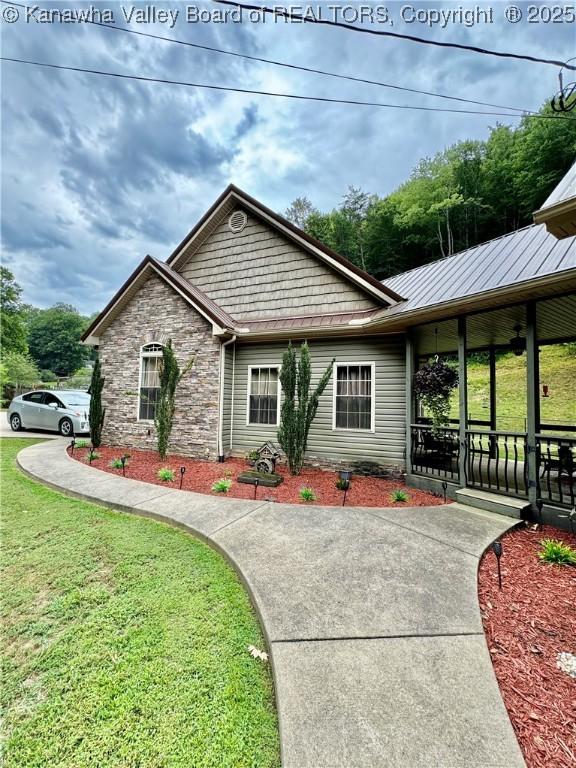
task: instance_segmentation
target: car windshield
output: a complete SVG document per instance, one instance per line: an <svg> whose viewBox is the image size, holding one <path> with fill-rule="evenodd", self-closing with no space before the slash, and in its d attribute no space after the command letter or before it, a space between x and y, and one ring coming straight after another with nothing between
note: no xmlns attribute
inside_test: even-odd
<svg viewBox="0 0 576 768"><path fill-rule="evenodd" d="M88 406L90 402L90 395L86 393L74 392L69 393L62 393L58 395L67 406Z"/></svg>

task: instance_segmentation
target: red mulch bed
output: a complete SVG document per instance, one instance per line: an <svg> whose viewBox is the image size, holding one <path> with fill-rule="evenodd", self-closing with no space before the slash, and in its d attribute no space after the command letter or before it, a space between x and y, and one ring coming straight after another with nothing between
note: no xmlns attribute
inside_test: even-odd
<svg viewBox="0 0 576 768"><path fill-rule="evenodd" d="M542 538L554 538L576 547L576 536L545 525L542 532L532 527L514 530L503 537L502 573L503 587L499 592L495 556L488 550L481 562L479 572L479 600L489 649L503 698L526 761L529 768L574 768L576 764L576 680L556 666L557 654L563 652L576 653L576 567L552 565L541 562L537 556Z"/></svg>
<svg viewBox="0 0 576 768"><path fill-rule="evenodd" d="M228 497L254 499L254 486L236 482L236 477L243 471L251 469L243 458L229 458L222 464L172 455L161 461L156 452L112 447L102 447L97 450L101 458L92 461L93 467L121 476L123 471L110 468L110 461L126 453L131 455L126 468L126 477L160 485L178 488L180 479L179 467L186 466L182 489L186 490L215 495L211 490L212 483L228 474L233 481ZM346 499L346 506L388 507L427 506L443 504L443 499L432 494L405 486L403 481L354 475ZM344 492L335 489L336 472L305 468L297 478L290 475L286 466L278 465L276 470L285 480L276 488L261 487L257 488L257 498L286 503L300 503L299 490L304 487L311 487L316 495L315 504L341 506ZM158 479L157 472L162 466L175 470L175 481L166 483ZM393 490L405 490L408 495L408 502L393 502L390 496ZM87 449L76 449L73 458L86 461Z"/></svg>

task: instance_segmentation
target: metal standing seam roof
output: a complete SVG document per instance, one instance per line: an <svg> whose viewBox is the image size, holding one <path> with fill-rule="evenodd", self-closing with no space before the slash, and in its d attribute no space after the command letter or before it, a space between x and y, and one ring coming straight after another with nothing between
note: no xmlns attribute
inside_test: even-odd
<svg viewBox="0 0 576 768"><path fill-rule="evenodd" d="M435 261L385 280L385 284L401 295L406 296L407 300L387 310L386 314L409 311L467 297L567 270L576 268L576 236L560 240L548 233L544 225L531 225L524 228L471 248L454 255Z"/></svg>
<svg viewBox="0 0 576 768"><path fill-rule="evenodd" d="M575 162L559 183L554 189L546 200L539 209L542 210L555 205L576 196L576 164Z"/></svg>

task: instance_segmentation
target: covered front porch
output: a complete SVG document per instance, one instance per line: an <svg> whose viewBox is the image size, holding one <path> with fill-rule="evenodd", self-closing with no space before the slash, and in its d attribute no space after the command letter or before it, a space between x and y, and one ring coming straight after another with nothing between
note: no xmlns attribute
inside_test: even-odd
<svg viewBox="0 0 576 768"><path fill-rule="evenodd" d="M420 487L435 488L453 497L458 489L467 488L523 500L536 512L544 505L566 510L575 507L576 479L576 346L557 347L570 370L563 370L563 386L559 387L549 374L541 375L541 359L548 360L555 345L570 345L576 341L576 292L527 301L483 311L473 312L448 319L416 326L410 330L407 346L407 481ZM452 406L448 426L435 428L414 397L413 382L418 367L435 355L452 361L458 367L459 385ZM485 398L471 402L469 367L485 369ZM510 397L510 380L507 386L508 396L499 385L502 360L519 361L512 366L514 397ZM556 398L553 410L550 398Z"/></svg>

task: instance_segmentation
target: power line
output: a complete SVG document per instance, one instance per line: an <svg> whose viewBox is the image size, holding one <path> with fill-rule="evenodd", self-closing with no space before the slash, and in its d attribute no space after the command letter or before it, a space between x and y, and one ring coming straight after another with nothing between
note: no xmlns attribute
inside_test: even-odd
<svg viewBox="0 0 576 768"><path fill-rule="evenodd" d="M535 111L480 101L439 93L348 75L333 72L251 55L178 39L96 21L91 19L85 19L87 23L113 30L189 47L257 62L320 75L412 93L450 100L461 103L466 103L500 109L517 111L523 113L531 113ZM4 4L18 7L28 10L28 6L8 0L0 0Z"/></svg>
<svg viewBox="0 0 576 768"><path fill-rule="evenodd" d="M129 75L118 72L108 72L98 69L89 69L82 67L72 67L61 64L53 64L43 61L32 61L28 59L19 59L8 56L0 56L0 61L8 61L18 64L27 64L32 66L63 70L70 72L81 72L91 75L101 75L105 77L116 77L126 80L136 80L147 83L161 83L165 85L178 85L190 88L202 88L214 91L225 91L231 93L245 93L257 96L272 96L284 99L290 99L305 101L325 102L331 104L350 104L366 107L380 107L391 109L416 110L422 112L446 112L469 115L490 115L496 117L511 117L518 118L524 116L513 112L490 112L467 109L452 109L441 107L426 107L409 104L391 104L375 101L360 101L353 99L333 99L326 96L305 96L294 93L282 93L275 91L262 91L249 88L237 88L225 85L214 85L207 83L194 83L182 80L170 80L158 77L146 77L142 75ZM526 117L556 120L564 120L572 118L563 118L552 115L527 114Z"/></svg>
<svg viewBox="0 0 576 768"><path fill-rule="evenodd" d="M407 110L497 116L519 118L524 116L514 113L429 107L423 106L394 104L346 99L342 99L249 89L235 87L185 81L181 81L120 73L27 60L10 57L0 57L0 61L36 66L58 70L62 70L137 81L181 86L225 92L240 93L314 102L319 102ZM559 117L555 115L526 114L525 117L535 119L573 119Z"/></svg>
<svg viewBox="0 0 576 768"><path fill-rule="evenodd" d="M440 47L457 49L504 58L508 58L562 67L576 71L576 65L570 65L560 60L543 59L525 54L516 54L456 43L438 41L405 34L382 30L377 30L366 27L358 27L347 23L302 15L279 8L271 8L264 6L243 4L232 0L212 0L216 3L248 10L252 10L274 15L297 21L337 27L356 32L405 40Z"/></svg>

